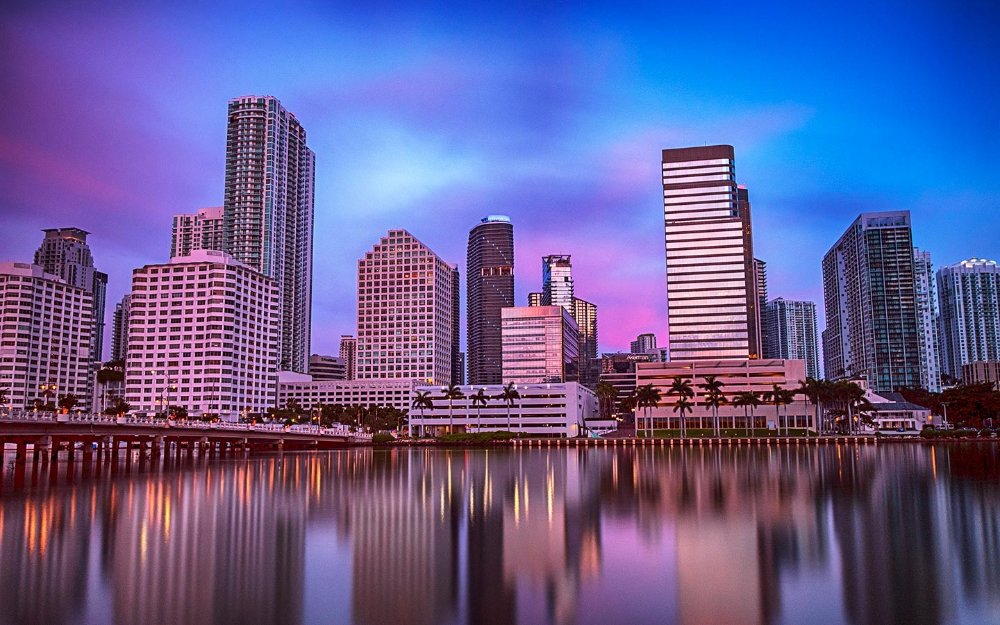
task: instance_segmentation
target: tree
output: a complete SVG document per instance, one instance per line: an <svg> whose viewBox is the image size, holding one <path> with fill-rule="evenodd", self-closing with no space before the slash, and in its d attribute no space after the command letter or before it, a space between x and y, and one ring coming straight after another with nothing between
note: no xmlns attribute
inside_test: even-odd
<svg viewBox="0 0 1000 625"><path fill-rule="evenodd" d="M824 403L829 395L828 386L828 382L810 377L807 377L805 381L800 381L800 385L799 392L806 396L815 408L817 424L821 432L823 431L825 411L824 413Z"/></svg>
<svg viewBox="0 0 1000 625"><path fill-rule="evenodd" d="M520 399L520 395L515 384L509 381L496 398L504 402L507 407L507 421L508 431L511 431L511 410L516 401Z"/></svg>
<svg viewBox="0 0 1000 625"><path fill-rule="evenodd" d="M488 398L483 388L480 388L475 395L471 396L472 403L477 409L477 431L481 431L481 408L487 406Z"/></svg>
<svg viewBox="0 0 1000 625"><path fill-rule="evenodd" d="M633 391L621 399L620 406L622 411L632 417L633 427L635 424L634 412L637 405L636 393Z"/></svg>
<svg viewBox="0 0 1000 625"><path fill-rule="evenodd" d="M454 433L453 408L453 400L462 398L465 396L458 385L451 383L447 387L442 389L444 393L443 398L447 400L449 404L449 433Z"/></svg>
<svg viewBox="0 0 1000 625"><path fill-rule="evenodd" d="M776 383L772 385L772 390L765 393L764 396L765 401L774 405L776 409L776 418L779 434L781 433L781 422L780 407L791 403L794 399L794 391L787 390Z"/></svg>
<svg viewBox="0 0 1000 625"><path fill-rule="evenodd" d="M121 417L127 414L132 408L130 404L122 397L114 397L112 401L112 406L110 409L115 416Z"/></svg>
<svg viewBox="0 0 1000 625"><path fill-rule="evenodd" d="M429 391L416 391L412 404L413 408L420 410L421 414L421 421L424 422L422 428L421 436L426 435L426 424L424 420L425 409L433 409L433 402ZM410 434L412 437L412 428Z"/></svg>
<svg viewBox="0 0 1000 625"><path fill-rule="evenodd" d="M679 376L675 376L672 381L671 386L667 392L668 396L675 396L682 398L690 399L694 397L694 389L693 391L691 380L683 378ZM686 420L684 416L684 411L680 411L681 427L681 432L683 438L686 434Z"/></svg>
<svg viewBox="0 0 1000 625"><path fill-rule="evenodd" d="M188 411L185 407L177 405L171 405L167 407L168 418L179 420L186 420L188 417Z"/></svg>
<svg viewBox="0 0 1000 625"><path fill-rule="evenodd" d="M687 395L681 395L673 407L673 412L678 412L682 423L682 428L685 418L685 412L689 413L693 411L693 405Z"/></svg>
<svg viewBox="0 0 1000 625"><path fill-rule="evenodd" d="M718 436L722 435L719 423L718 408L728 402L721 390L725 384L714 375L706 375L703 384L697 385L706 392L704 404L712 409L713 413L714 429L714 435Z"/></svg>
<svg viewBox="0 0 1000 625"><path fill-rule="evenodd" d="M0 407L5 406L7 402L8 388L0 388Z"/></svg>
<svg viewBox="0 0 1000 625"><path fill-rule="evenodd" d="M60 397L58 404L63 414L69 413L79 402L78 398L73 394L71 393Z"/></svg>
<svg viewBox="0 0 1000 625"><path fill-rule="evenodd" d="M761 403L761 399L759 393L751 391L743 391L736 394L732 402L733 406L744 408L746 428L748 437L750 434L752 413Z"/></svg>
<svg viewBox="0 0 1000 625"><path fill-rule="evenodd" d="M653 437L653 427L652 418L650 415L650 410L658 405L661 400L661 395L659 390L651 384L646 384L636 389L636 404L638 408L644 409L647 423L650 431L650 437Z"/></svg>
<svg viewBox="0 0 1000 625"><path fill-rule="evenodd" d="M613 385L607 382L599 382L596 387L596 392L599 402L599 411L602 417L606 419L611 418L614 408L615 401L619 393L618 389Z"/></svg>

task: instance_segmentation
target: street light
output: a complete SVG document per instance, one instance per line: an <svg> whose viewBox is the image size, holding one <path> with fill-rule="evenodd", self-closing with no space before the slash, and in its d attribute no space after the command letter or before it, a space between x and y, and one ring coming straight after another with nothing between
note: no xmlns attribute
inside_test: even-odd
<svg viewBox="0 0 1000 625"><path fill-rule="evenodd" d="M48 401L49 397L55 395L58 387L56 383L43 383L40 387L41 391L46 398L46 403L45 408L49 407L48 406Z"/></svg>

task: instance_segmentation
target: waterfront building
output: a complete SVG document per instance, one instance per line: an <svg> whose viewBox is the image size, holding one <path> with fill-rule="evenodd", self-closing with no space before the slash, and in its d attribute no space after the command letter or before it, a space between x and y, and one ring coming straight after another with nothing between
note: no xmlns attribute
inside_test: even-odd
<svg viewBox="0 0 1000 625"><path fill-rule="evenodd" d="M404 413L410 410L413 390L421 382L417 380L396 378L390 379L338 380L322 380L312 379L307 375L283 372L279 375L277 399L277 406L284 407L290 401L295 401L301 406L308 409L319 405L372 406L392 407Z"/></svg>
<svg viewBox="0 0 1000 625"><path fill-rule="evenodd" d="M169 263L148 265L133 271L126 369L126 399L135 411L152 414L165 412L167 407L174 405L186 408L191 416L214 414L231 421L246 415L263 414L275 404L280 293L274 281L222 252L201 249L186 257L172 258Z"/></svg>
<svg viewBox="0 0 1000 625"><path fill-rule="evenodd" d="M826 328L822 334L825 376L832 380L866 377L875 391L891 391L900 387L914 387L920 385L920 343L918 334L914 271L914 257L909 211L862 213L823 257L822 265L826 320Z"/></svg>
<svg viewBox="0 0 1000 625"><path fill-rule="evenodd" d="M937 288L929 252L914 248L914 291L917 319L920 366L920 386L931 392L942 392L938 327Z"/></svg>
<svg viewBox="0 0 1000 625"><path fill-rule="evenodd" d="M347 367L344 358L314 354L310 356L309 363L308 374L314 380L343 380L347 379Z"/></svg>
<svg viewBox="0 0 1000 625"><path fill-rule="evenodd" d="M0 387L7 390L7 405L15 409L31 409L37 399L44 404L56 404L61 397L72 394L79 400L79 408L87 409L91 400L93 361L91 355L94 328L92 287L78 286L85 283L78 280L73 285L59 275L46 272L41 265L3 261L0 265L0 331L4 340L0 344Z"/></svg>
<svg viewBox="0 0 1000 625"><path fill-rule="evenodd" d="M797 359L806 361L806 375L815 379L820 379L817 321L815 303L810 301L798 301L778 298L767 303L764 309L763 324L764 334L766 338L764 357L770 359Z"/></svg>
<svg viewBox="0 0 1000 625"><path fill-rule="evenodd" d="M467 341L468 377L471 384L498 384L502 381L501 309L514 306L514 252L513 227L508 216L491 215L486 217L470 231L468 239L466 272L467 292Z"/></svg>
<svg viewBox="0 0 1000 625"><path fill-rule="evenodd" d="M504 382L525 383L553 383L577 381L579 377L579 357L578 326L568 311L560 306L540 306L536 307L512 307L502 309L503 377Z"/></svg>
<svg viewBox="0 0 1000 625"><path fill-rule="evenodd" d="M345 371L345 379L352 380L357 378L356 356L357 348L357 339L351 335L342 335L340 339L339 356L344 361Z"/></svg>
<svg viewBox="0 0 1000 625"><path fill-rule="evenodd" d="M274 281L279 293L278 363L281 370L307 371L310 344L313 237L315 154L306 146L306 133L300 122L273 97L244 96L229 101L228 112L224 208L223 206L224 250L240 262Z"/></svg>
<svg viewBox="0 0 1000 625"><path fill-rule="evenodd" d="M130 313L131 299L131 294L126 294L116 306L113 314L112 331L111 360L115 360L124 361L127 355L128 333L128 326Z"/></svg>
<svg viewBox="0 0 1000 625"><path fill-rule="evenodd" d="M203 208L192 214L178 214L173 217L172 226L170 257L189 256L192 252L200 250L223 250L224 244L224 229L223 206Z"/></svg>
<svg viewBox="0 0 1000 625"><path fill-rule="evenodd" d="M572 314L573 312L574 284L571 259L571 255L549 255L542 258L542 285L541 306L561 306Z"/></svg>
<svg viewBox="0 0 1000 625"><path fill-rule="evenodd" d="M93 257L87 241L88 232L78 228L61 228L43 229L44 237L34 257L34 264L41 266L45 273L57 275L71 286L84 289L91 293L91 309L88 313L92 319L90 358L95 363L102 361L108 274L95 270Z"/></svg>
<svg viewBox="0 0 1000 625"><path fill-rule="evenodd" d="M993 385L995 390L1000 390L1000 361L975 361L977 362L967 363L962 365L961 383L967 385L989 383Z"/></svg>
<svg viewBox="0 0 1000 625"><path fill-rule="evenodd" d="M780 427L816 429L815 407L800 391L800 382L806 378L806 363L801 360L757 359L636 363L636 387L652 384L660 392L661 402L649 412L654 429L680 429L680 415L674 408L679 396L668 394L675 377L690 381L695 397L691 399L693 411L686 414L686 427L691 428L712 428L713 416L711 409L704 404L704 392L698 385L703 384L706 376L714 376L723 384L722 391L728 402L717 410L722 428L745 428L748 424L744 408L731 405L736 394L745 391L757 392L762 398L776 383L780 388L796 391L794 401L780 407ZM763 402L749 415L757 427L779 427L779 419L774 405ZM644 411L638 410L636 414L637 427L648 428Z"/></svg>
<svg viewBox="0 0 1000 625"><path fill-rule="evenodd" d="M1000 269L995 261L973 258L940 269L937 274L937 283L940 307L940 334L941 358L946 373L955 378L961 377L963 365L978 361L1000 361Z"/></svg>
<svg viewBox="0 0 1000 625"><path fill-rule="evenodd" d="M616 389L617 393L615 401L614 412L616 416L632 415L630 411L626 412L622 407L623 400L634 393L636 388L636 362L655 362L655 354L651 352L643 353L619 353L604 353L601 358L601 372L599 378L599 382L611 384Z"/></svg>
<svg viewBox="0 0 1000 625"><path fill-rule="evenodd" d="M632 354L642 354L655 349L657 347L655 334L649 333L645 333L637 336L636 340L630 343L630 350Z"/></svg>
<svg viewBox="0 0 1000 625"><path fill-rule="evenodd" d="M464 396L449 403L443 396L443 388L439 386L417 386L413 392L428 392L433 402L433 408L421 410L411 408L409 418L414 435L427 433L444 434L453 426L455 431L473 432L506 430L536 436L573 437L592 432L605 432L614 428L614 421L599 419L596 396L593 391L576 382L516 384L519 396L510 407L510 416L508 421L508 405L499 397L505 385L469 385L460 388ZM472 399L481 388L489 399L485 407L474 405Z"/></svg>
<svg viewBox="0 0 1000 625"><path fill-rule="evenodd" d="M662 160L670 360L675 361L715 360L729 358L758 358L760 353L758 302L754 272L750 204L747 189L737 186L732 145L663 149Z"/></svg>
<svg viewBox="0 0 1000 625"><path fill-rule="evenodd" d="M419 379L435 384L447 384L452 381L454 348L454 267L443 260L406 230L396 229L388 232L358 263L357 379L390 378Z"/></svg>

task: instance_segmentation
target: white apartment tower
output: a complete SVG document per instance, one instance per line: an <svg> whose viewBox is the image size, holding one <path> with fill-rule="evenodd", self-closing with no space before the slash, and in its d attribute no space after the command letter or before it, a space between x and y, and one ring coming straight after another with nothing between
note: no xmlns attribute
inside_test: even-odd
<svg viewBox="0 0 1000 625"><path fill-rule="evenodd" d="M562 307L572 314L574 310L574 283L572 272L571 255L550 255L542 258L542 290L540 305L545 306L553 305Z"/></svg>
<svg viewBox="0 0 1000 625"><path fill-rule="evenodd" d="M274 281L279 293L278 363L280 369L301 372L307 371L310 342L315 155L306 145L306 132L295 116L287 111L275 97L245 96L229 101L228 113L225 188L223 215L223 249L237 260Z"/></svg>
<svg viewBox="0 0 1000 625"><path fill-rule="evenodd" d="M188 256L193 252L199 250L223 250L224 243L223 212L223 207L200 208L195 214L178 214L173 217L170 257Z"/></svg>
<svg viewBox="0 0 1000 625"><path fill-rule="evenodd" d="M917 327L920 355L920 386L931 392L942 392L938 324L937 290L930 253L914 247L914 281L917 318Z"/></svg>
<svg viewBox="0 0 1000 625"><path fill-rule="evenodd" d="M979 361L1000 361L1000 269L996 261L972 258L940 269L937 274L937 283L940 307L940 330L941 358L945 372L956 378L961 378L963 365Z"/></svg>
<svg viewBox="0 0 1000 625"><path fill-rule="evenodd" d="M191 415L214 414L230 421L246 415L262 414L275 405L277 388L277 339L280 295L273 281L222 252L202 250L185 257L172 258L168 264L147 265L133 272L126 371L126 398L135 410L158 414L171 405L183 406Z"/></svg>
<svg viewBox="0 0 1000 625"><path fill-rule="evenodd" d="M763 331L767 338L763 357L769 359L785 359L804 360L806 364L806 376L816 379L820 378L817 320L815 303L810 301L798 301L778 298L767 303L763 312Z"/></svg>
<svg viewBox="0 0 1000 625"><path fill-rule="evenodd" d="M60 397L71 394L76 396L83 408L91 401L92 337L94 325L92 315L93 295L90 289L70 284L60 276L48 273L39 265L23 263L0 262L0 334L3 340L0 344L0 388L7 389L7 403L14 408L31 408L36 400L55 405Z"/></svg>
<svg viewBox="0 0 1000 625"><path fill-rule="evenodd" d="M353 380L357 378L356 371L357 371L356 364L357 340L354 336L348 335L342 335L340 339L339 350L339 356L344 362L346 380Z"/></svg>
<svg viewBox="0 0 1000 625"><path fill-rule="evenodd" d="M749 199L746 189L737 186L734 167L734 151L732 145L663 149L662 161L670 359L675 362L760 357L757 283L755 279Z"/></svg>
<svg viewBox="0 0 1000 625"><path fill-rule="evenodd" d="M457 320L454 311L455 267L443 260L406 230L389 230L358 263L357 379L390 378L418 379L430 384L444 385L452 381L454 349L453 325Z"/></svg>

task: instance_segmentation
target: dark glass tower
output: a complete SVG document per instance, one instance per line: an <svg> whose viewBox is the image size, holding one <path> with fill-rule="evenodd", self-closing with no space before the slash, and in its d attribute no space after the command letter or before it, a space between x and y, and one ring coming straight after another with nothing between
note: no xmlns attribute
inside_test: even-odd
<svg viewBox="0 0 1000 625"><path fill-rule="evenodd" d="M467 257L467 361L469 384L502 384L501 308L514 306L514 260L513 227L508 216L492 215L484 218L469 234Z"/></svg>

